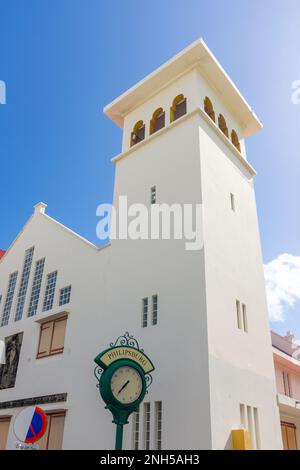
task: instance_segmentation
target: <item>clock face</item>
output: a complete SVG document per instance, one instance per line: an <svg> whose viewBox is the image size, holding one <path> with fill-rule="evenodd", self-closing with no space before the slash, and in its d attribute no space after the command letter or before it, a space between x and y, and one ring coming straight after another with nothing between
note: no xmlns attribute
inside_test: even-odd
<svg viewBox="0 0 300 470"><path fill-rule="evenodd" d="M139 372L135 368L128 366L122 366L113 373L111 380L111 390L114 396L120 403L125 404L130 404L136 401L140 396L142 392L143 386L142 378Z"/></svg>

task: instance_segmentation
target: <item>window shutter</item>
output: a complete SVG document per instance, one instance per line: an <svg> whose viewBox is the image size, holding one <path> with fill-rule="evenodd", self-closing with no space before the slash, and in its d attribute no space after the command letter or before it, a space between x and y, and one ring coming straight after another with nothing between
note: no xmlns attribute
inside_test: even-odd
<svg viewBox="0 0 300 470"><path fill-rule="evenodd" d="M64 343L66 326L67 318L63 318L54 321L54 329L52 342L51 347L51 353L55 353L63 350L64 348Z"/></svg>
<svg viewBox="0 0 300 470"><path fill-rule="evenodd" d="M38 357L41 357L46 356L50 354L51 341L53 332L53 322L48 322L41 325L40 336L39 346L38 351Z"/></svg>
<svg viewBox="0 0 300 470"><path fill-rule="evenodd" d="M58 411L47 414L48 421L46 433L44 435L38 442L40 450L61 450L62 446L64 426L65 415L65 411Z"/></svg>
<svg viewBox="0 0 300 470"><path fill-rule="evenodd" d="M64 428L65 416L64 414L62 415L53 415L51 416L51 420L48 440L48 444L47 449L50 450L61 450L62 446Z"/></svg>
<svg viewBox="0 0 300 470"><path fill-rule="evenodd" d="M288 450L289 449L288 446L287 436L286 427L282 422L281 425L281 431L282 435L283 447L284 450Z"/></svg>
<svg viewBox="0 0 300 470"><path fill-rule="evenodd" d="M6 449L7 439L9 431L10 422L11 418L10 417L8 418L0 418L0 450L4 450Z"/></svg>
<svg viewBox="0 0 300 470"><path fill-rule="evenodd" d="M291 425L286 425L287 438L289 450L297 450L297 442L296 437L295 426Z"/></svg>
<svg viewBox="0 0 300 470"><path fill-rule="evenodd" d="M47 450L47 445L48 441L49 431L50 416L47 415L48 422L47 423L47 428L45 433L43 437L39 440L37 444L38 444L40 450Z"/></svg>
<svg viewBox="0 0 300 470"><path fill-rule="evenodd" d="M296 430L296 426L292 423L285 422L281 422L281 428L282 434L283 446L284 450L296 450L298 449L297 445Z"/></svg>

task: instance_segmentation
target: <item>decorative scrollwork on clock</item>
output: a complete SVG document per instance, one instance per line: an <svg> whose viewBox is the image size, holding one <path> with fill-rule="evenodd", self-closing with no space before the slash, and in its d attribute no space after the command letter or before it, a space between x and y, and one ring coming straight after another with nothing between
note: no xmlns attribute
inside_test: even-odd
<svg viewBox="0 0 300 470"><path fill-rule="evenodd" d="M97 381L96 387L99 388L99 381L102 374L103 373L103 369L99 366L97 365L94 370L94 376L96 377Z"/></svg>
<svg viewBox="0 0 300 470"><path fill-rule="evenodd" d="M142 352L143 352L143 349L140 349L139 344L136 338L134 338L134 336L129 334L129 332L125 332L125 334L118 337L116 341L110 343L110 347L123 346L128 346L137 349Z"/></svg>

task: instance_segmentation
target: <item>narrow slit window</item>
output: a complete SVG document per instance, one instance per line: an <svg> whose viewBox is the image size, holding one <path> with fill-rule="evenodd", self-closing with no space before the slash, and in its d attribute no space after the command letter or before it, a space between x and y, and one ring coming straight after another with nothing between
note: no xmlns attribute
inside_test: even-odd
<svg viewBox="0 0 300 470"><path fill-rule="evenodd" d="M152 325L156 325L158 321L158 297L157 295L153 295L152 298Z"/></svg>
<svg viewBox="0 0 300 470"><path fill-rule="evenodd" d="M150 403L148 402L149 403L144 403L144 434L144 450L149 450L150 448Z"/></svg>
<svg viewBox="0 0 300 470"><path fill-rule="evenodd" d="M251 445L252 449L255 449L255 437L254 428L253 417L252 408L251 406L247 406L247 413L248 429L250 434L251 440Z"/></svg>
<svg viewBox="0 0 300 470"><path fill-rule="evenodd" d="M132 433L133 431L132 440L132 449L135 450L139 450L139 441L140 421L140 412L138 408L133 414L133 422Z"/></svg>
<svg viewBox="0 0 300 470"><path fill-rule="evenodd" d="M245 405L244 404L240 404L240 423L242 427L242 428L246 429L247 428L246 419Z"/></svg>
<svg viewBox="0 0 300 470"><path fill-rule="evenodd" d="M244 304L242 304L242 312L243 328L244 332L248 332L248 328L247 313L246 305Z"/></svg>
<svg viewBox="0 0 300 470"><path fill-rule="evenodd" d="M29 280L31 268L34 249L33 247L25 251L25 257L21 280L19 288L17 304L15 317L15 321L21 320L23 313L26 296Z"/></svg>
<svg viewBox="0 0 300 470"><path fill-rule="evenodd" d="M43 275L45 260L46 259L41 259L36 262L36 264L33 282L31 294L28 311L28 317L34 316L37 312L40 295L41 286Z"/></svg>
<svg viewBox="0 0 300 470"><path fill-rule="evenodd" d="M45 293L43 308L43 311L47 311L52 309L53 305L54 298L56 285L57 275L57 271L55 271L47 275L47 283Z"/></svg>
<svg viewBox="0 0 300 470"><path fill-rule="evenodd" d="M236 308L237 324L238 328L246 333L248 332L248 327L247 310L246 305L238 300L236 300Z"/></svg>
<svg viewBox="0 0 300 470"><path fill-rule="evenodd" d="M230 198L232 212L233 210L235 213L235 197L233 193L230 193Z"/></svg>
<svg viewBox="0 0 300 470"><path fill-rule="evenodd" d="M148 323L148 298L144 298L142 301L142 328L147 327Z"/></svg>
<svg viewBox="0 0 300 470"><path fill-rule="evenodd" d="M240 404L240 417L241 427L248 430L250 435L251 443L251 448L254 450L259 450L261 447L260 429L259 422L258 408L243 404Z"/></svg>
<svg viewBox="0 0 300 470"><path fill-rule="evenodd" d="M259 419L258 410L255 406L253 409L254 417L255 437L256 437L256 446L257 450L260 450L261 448L260 428L259 421Z"/></svg>
<svg viewBox="0 0 300 470"><path fill-rule="evenodd" d="M158 450L162 450L162 402L160 401L156 401L155 404L155 449Z"/></svg>
<svg viewBox="0 0 300 470"><path fill-rule="evenodd" d="M5 326L8 324L10 316L13 300L16 285L18 274L18 272L15 272L10 275L9 282L7 290L5 302L3 310L3 313L1 321L1 326Z"/></svg>
<svg viewBox="0 0 300 470"><path fill-rule="evenodd" d="M154 187L151 187L150 198L151 205L152 204L156 204L156 186L152 186Z"/></svg>
<svg viewBox="0 0 300 470"><path fill-rule="evenodd" d="M286 376L287 384L287 388L289 396L290 397L292 398L293 395L292 390L290 376L291 375L287 373Z"/></svg>
<svg viewBox="0 0 300 470"><path fill-rule="evenodd" d="M291 389L290 378L290 374L285 371L282 372L283 376L284 392L286 396L291 397L292 397Z"/></svg>
<svg viewBox="0 0 300 470"><path fill-rule="evenodd" d="M237 324L238 328L242 330L243 329L242 326L241 309L240 301L238 300L236 300L236 310L237 320Z"/></svg>

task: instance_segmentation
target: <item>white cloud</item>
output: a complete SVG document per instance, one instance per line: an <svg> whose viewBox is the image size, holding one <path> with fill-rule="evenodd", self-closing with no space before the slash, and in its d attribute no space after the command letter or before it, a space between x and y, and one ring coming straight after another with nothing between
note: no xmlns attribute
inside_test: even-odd
<svg viewBox="0 0 300 470"><path fill-rule="evenodd" d="M275 259L264 265L269 314L270 319L273 321L284 322L287 309L293 308L298 300L300 300L300 256L294 256L290 254L281 254Z"/></svg>

